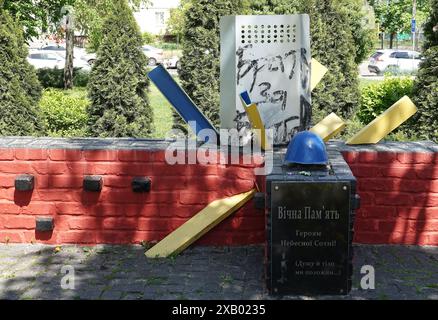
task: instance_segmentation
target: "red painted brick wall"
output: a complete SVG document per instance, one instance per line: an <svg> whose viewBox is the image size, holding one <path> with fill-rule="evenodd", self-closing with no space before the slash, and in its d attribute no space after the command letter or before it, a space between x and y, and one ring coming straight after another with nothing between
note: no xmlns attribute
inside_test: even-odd
<svg viewBox="0 0 438 320"><path fill-rule="evenodd" d="M0 242L22 243L39 242L52 244L75 243L85 244L108 243L136 243L161 239L199 211L211 201L251 190L255 184L254 165L167 165L164 160L164 151L108 150L83 151L79 150L25 149L0 149ZM247 244L264 242L264 210L255 210L252 200L200 240L200 244ZM25 173L35 175L35 189L31 192L15 191L14 180L17 175ZM83 191L82 184L84 175L103 175L103 188L100 193ZM134 176L149 176L153 182L150 193L134 193L131 189L131 181ZM54 216L55 230L49 233L35 233L35 216ZM258 185L263 187L263 182L259 181Z"/></svg>
<svg viewBox="0 0 438 320"><path fill-rule="evenodd" d="M356 212L355 231L355 242L359 243L380 244L403 244L438 245L438 154L431 152L427 153L405 152L401 153L387 152L360 152L352 151L342 153L357 179L357 189L361 199L361 208Z"/></svg>
<svg viewBox="0 0 438 320"><path fill-rule="evenodd" d="M0 242L22 243L37 242L54 244L75 243L85 244L108 243L136 243L161 239L199 211L211 201L250 190L256 183L263 191L265 179L254 175L254 165L167 165L164 160L164 151L113 150L26 149L0 148ZM361 197L361 207L356 214L354 242L361 243L438 245L438 153L344 151L344 155L358 181L358 192ZM198 244L227 245L262 243L265 238L265 223L264 210L256 210L252 200L198 241ZM83 175L103 175L104 187L100 193L82 191ZM14 180L17 175L25 173L35 175L35 189L31 192L15 191ZM149 176L152 180L152 190L148 193L138 194L131 191L131 179L135 176ZM55 230L51 233L35 233L35 216L54 216Z"/></svg>

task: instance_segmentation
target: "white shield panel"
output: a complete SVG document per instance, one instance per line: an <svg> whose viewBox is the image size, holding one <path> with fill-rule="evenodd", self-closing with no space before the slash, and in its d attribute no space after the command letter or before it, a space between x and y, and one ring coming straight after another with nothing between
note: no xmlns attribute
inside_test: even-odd
<svg viewBox="0 0 438 320"><path fill-rule="evenodd" d="M257 104L260 115L265 127L274 131L274 145L287 144L296 132L308 129L311 115L310 101L310 37L309 16L304 14L293 15L223 16L220 21L221 43L221 128L237 128L243 136L250 128L249 121L241 104L240 93L247 90L252 101Z"/></svg>

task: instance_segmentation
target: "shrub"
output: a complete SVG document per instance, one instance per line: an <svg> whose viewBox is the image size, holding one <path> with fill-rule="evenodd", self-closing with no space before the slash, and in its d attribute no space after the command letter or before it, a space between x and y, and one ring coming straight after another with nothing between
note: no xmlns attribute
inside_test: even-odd
<svg viewBox="0 0 438 320"><path fill-rule="evenodd" d="M41 87L38 81L34 68L28 63L27 59L28 51L25 45L22 28L15 23L8 13L0 7L0 135L36 135L42 132L42 126L41 115L38 104L41 94Z"/></svg>
<svg viewBox="0 0 438 320"><path fill-rule="evenodd" d="M432 140L438 143L438 30L434 31L434 27L438 25L438 0L431 0L431 7L432 9L428 20L424 27L424 32L426 39L424 46L424 60L420 65L413 92L413 99L418 108L418 112L414 117L413 125L420 137Z"/></svg>
<svg viewBox="0 0 438 320"><path fill-rule="evenodd" d="M87 87L89 80L90 75L90 71L89 71L81 69L80 70L74 71L73 80L73 85L76 87Z"/></svg>
<svg viewBox="0 0 438 320"><path fill-rule="evenodd" d="M104 37L97 53L97 59L93 66L88 87L91 104L87 109L89 115L88 128L90 135L105 137L149 137L153 130L153 115L147 95L149 83L147 76L147 60L141 48L143 40L137 24L127 1L114 1L114 10L105 22L103 29Z"/></svg>
<svg viewBox="0 0 438 320"><path fill-rule="evenodd" d="M51 69L49 68L38 69L37 72L38 78L43 88L64 88L64 70L56 68ZM76 87L86 87L89 80L89 76L90 72L83 70L79 68L74 68L73 85Z"/></svg>
<svg viewBox="0 0 438 320"><path fill-rule="evenodd" d="M55 89L45 89L40 103L40 107L43 113L46 130L46 135L54 137L82 137L86 136L86 126L88 117L86 112L86 108L89 104L89 101L86 96L86 91L66 91Z"/></svg>
<svg viewBox="0 0 438 320"><path fill-rule="evenodd" d="M360 107L357 113L358 118L362 123L367 124L401 98L405 95L412 96L413 80L409 78L386 78L383 82L372 84L361 89Z"/></svg>
<svg viewBox="0 0 438 320"><path fill-rule="evenodd" d="M143 44L151 44L155 42L156 40L156 36L151 33L147 32L145 32L142 34Z"/></svg>

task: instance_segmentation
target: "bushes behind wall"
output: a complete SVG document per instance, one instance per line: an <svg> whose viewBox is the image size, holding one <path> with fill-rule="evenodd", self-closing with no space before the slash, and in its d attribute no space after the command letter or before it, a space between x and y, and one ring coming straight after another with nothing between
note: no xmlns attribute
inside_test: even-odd
<svg viewBox="0 0 438 320"><path fill-rule="evenodd" d="M37 75L39 80L41 84L44 88L57 88L61 89L64 88L64 69L52 68L45 68L37 70ZM74 68L73 83L74 87L86 87L89 80L89 76L90 72L79 68Z"/></svg>

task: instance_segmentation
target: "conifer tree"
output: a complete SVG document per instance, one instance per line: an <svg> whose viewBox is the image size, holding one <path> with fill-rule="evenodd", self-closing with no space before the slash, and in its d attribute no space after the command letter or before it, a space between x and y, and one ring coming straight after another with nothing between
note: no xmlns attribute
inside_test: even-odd
<svg viewBox="0 0 438 320"><path fill-rule="evenodd" d="M438 142L438 0L431 0L431 10L429 18L424 27L424 32L425 38L423 55L424 59L421 63L419 69L414 85L413 100L419 110L411 123L415 129L415 135L427 139Z"/></svg>
<svg viewBox="0 0 438 320"><path fill-rule="evenodd" d="M311 44L311 56L330 69L312 93L312 106L327 113L335 112L340 116L348 117L358 105L359 101L358 70L356 61L360 59L363 52L356 47L355 37L360 38L358 31L353 32L352 27L358 28L358 23L350 20L359 15L349 12L358 6L354 4L347 4L347 0L256 0L252 5L253 12L263 14L310 14Z"/></svg>
<svg viewBox="0 0 438 320"><path fill-rule="evenodd" d="M126 0L114 0L114 9L104 24L103 31L104 37L97 53L97 58L92 70L88 87L91 104L87 110L89 115L88 130L90 135L104 137L149 137L153 130L153 115L147 95L149 84L147 76L147 59L142 50L143 39L130 7Z"/></svg>
<svg viewBox="0 0 438 320"><path fill-rule="evenodd" d="M183 89L184 89L194 102L211 121L214 125L219 126L219 88L220 66L220 29L219 24L221 16L240 14L247 8L245 0L198 0L196 1L190 1L189 6L185 1L183 40L183 55L181 61L181 69L179 73ZM182 129L182 121L179 116L175 113L174 127Z"/></svg>
<svg viewBox="0 0 438 320"><path fill-rule="evenodd" d="M41 87L38 81L35 70L27 61L28 50L25 44L22 27L14 21L6 10L2 9L2 0L0 0L0 136L13 135L17 136L41 134L43 132L41 115L38 104L41 94Z"/></svg>

